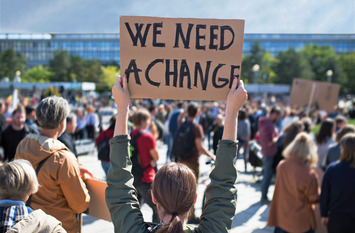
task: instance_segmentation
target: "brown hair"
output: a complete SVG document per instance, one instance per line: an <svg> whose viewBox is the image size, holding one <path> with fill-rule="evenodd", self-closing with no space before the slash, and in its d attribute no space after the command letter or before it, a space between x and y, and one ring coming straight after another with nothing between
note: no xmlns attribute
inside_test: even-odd
<svg viewBox="0 0 355 233"><path fill-rule="evenodd" d="M342 149L342 153L340 157L340 161L349 162L351 167L355 168L355 135L354 133L350 133L348 134L347 134L341 139L340 144Z"/></svg>
<svg viewBox="0 0 355 233"><path fill-rule="evenodd" d="M143 108L140 108L142 109L138 109L136 112L135 111L131 117L132 122L134 125L135 126L140 126L142 123L142 121L146 121L146 120L150 119L150 114L147 109Z"/></svg>
<svg viewBox="0 0 355 233"><path fill-rule="evenodd" d="M285 148L293 141L297 134L301 132L303 129L303 125L301 121L295 121L283 129L283 131L285 134L285 136L283 140L283 147Z"/></svg>
<svg viewBox="0 0 355 233"><path fill-rule="evenodd" d="M334 129L335 129L335 123L333 119L328 118L322 122L319 130L316 136L316 140L318 144L322 144L327 142L328 139L332 137Z"/></svg>
<svg viewBox="0 0 355 233"><path fill-rule="evenodd" d="M25 113L25 107L23 105L19 104L20 105L16 105L18 106L13 110L12 115L13 116L17 113Z"/></svg>
<svg viewBox="0 0 355 233"><path fill-rule="evenodd" d="M193 205L195 200L197 187L195 175L186 165L179 163L170 163L159 169L152 184L152 192L157 203L157 207L159 216L162 220L166 216L172 216L169 224L166 224L157 232L162 233L179 233L184 232L183 227L183 223L181 219L184 215L186 216Z"/></svg>
<svg viewBox="0 0 355 233"><path fill-rule="evenodd" d="M349 124L345 126L341 129L340 129L336 135L336 142L339 143L343 136L344 136L349 133L355 133L355 126L351 125L350 126Z"/></svg>

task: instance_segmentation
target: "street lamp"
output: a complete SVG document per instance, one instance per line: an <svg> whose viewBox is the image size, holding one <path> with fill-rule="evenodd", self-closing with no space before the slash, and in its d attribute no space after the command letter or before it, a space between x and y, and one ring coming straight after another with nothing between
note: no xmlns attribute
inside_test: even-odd
<svg viewBox="0 0 355 233"><path fill-rule="evenodd" d="M332 70L328 70L326 73L327 78L327 82L330 83L331 83L332 79L333 71Z"/></svg>
<svg viewBox="0 0 355 233"><path fill-rule="evenodd" d="M260 66L258 64L254 64L256 65L253 65L252 70L254 73L254 84L257 84L258 81L257 80L258 70L259 72Z"/></svg>

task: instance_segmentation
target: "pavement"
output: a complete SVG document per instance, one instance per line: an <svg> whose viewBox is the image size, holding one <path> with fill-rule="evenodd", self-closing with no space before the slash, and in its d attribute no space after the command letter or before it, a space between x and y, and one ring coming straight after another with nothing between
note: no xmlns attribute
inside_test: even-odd
<svg viewBox="0 0 355 233"><path fill-rule="evenodd" d="M238 192L237 207L236 214L233 220L232 225L231 233L248 233L252 232L259 233L271 233L274 229L266 226L269 209L269 204L260 203L261 194L260 189L260 177L254 174L260 173L261 169L257 168L256 172L254 173L253 168L248 163L248 172L244 172L244 163L242 159L238 159L237 162L238 175L236 185ZM112 223L83 214L83 222L82 233L111 233L115 231ZM210 166L205 164L208 158L202 154L200 164L201 174L198 187L198 197L195 209L196 216L200 215L202 211L202 200L204 191L206 187L206 181L208 181L208 175L211 170ZM90 154L79 156L79 162L87 168L100 180L105 180L105 174L101 167L100 161L97 158L97 152L95 151ZM158 167L164 165L166 160L166 146L159 143L158 148L160 158L158 162ZM152 217L152 210L144 203L141 208L145 221L151 221ZM271 199L274 189L274 185L272 184L269 189L269 199Z"/></svg>

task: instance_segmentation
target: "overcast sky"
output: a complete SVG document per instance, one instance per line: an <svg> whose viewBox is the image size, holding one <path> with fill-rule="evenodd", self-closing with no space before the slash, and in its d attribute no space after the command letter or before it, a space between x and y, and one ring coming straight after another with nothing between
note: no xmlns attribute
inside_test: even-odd
<svg viewBox="0 0 355 233"><path fill-rule="evenodd" d="M355 0L176 0L67 0L0 0L0 33L119 33L119 16L124 15L171 17L211 18L226 19L245 19L245 33L355 33Z"/></svg>

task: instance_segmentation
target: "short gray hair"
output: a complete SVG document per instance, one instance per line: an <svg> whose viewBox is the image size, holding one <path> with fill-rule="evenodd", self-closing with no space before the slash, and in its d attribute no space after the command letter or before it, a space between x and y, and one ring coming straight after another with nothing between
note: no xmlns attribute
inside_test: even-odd
<svg viewBox="0 0 355 233"><path fill-rule="evenodd" d="M59 127L59 126L66 118L69 115L70 109L69 105L67 101L61 97L52 96L44 99L39 104L36 109L36 114L37 120L41 128L48 129L55 129Z"/></svg>
<svg viewBox="0 0 355 233"><path fill-rule="evenodd" d="M9 199L22 200L29 194L36 193L38 190L38 186L39 186L37 178L36 173L31 164L26 160L19 159L21 160L15 160L10 162L0 163L0 199Z"/></svg>

